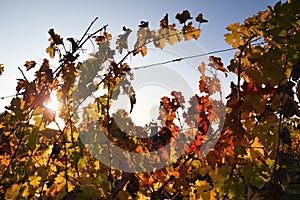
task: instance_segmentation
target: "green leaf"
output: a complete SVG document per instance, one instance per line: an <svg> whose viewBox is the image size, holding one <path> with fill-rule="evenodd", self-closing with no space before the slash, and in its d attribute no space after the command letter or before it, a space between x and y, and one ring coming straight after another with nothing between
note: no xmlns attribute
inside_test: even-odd
<svg viewBox="0 0 300 200"><path fill-rule="evenodd" d="M27 129L26 132L26 134L29 134L28 142L27 144L27 148L32 151L34 151L36 147L38 132L36 128L32 128L31 130Z"/></svg>
<svg viewBox="0 0 300 200"><path fill-rule="evenodd" d="M205 181L197 181L196 184L197 184L196 191L196 195L200 200L199 196L200 197L203 199L209 199L211 198L210 193L210 187L209 183L208 183Z"/></svg>
<svg viewBox="0 0 300 200"><path fill-rule="evenodd" d="M284 116L287 117L291 117L297 114L298 106L296 102L290 98L288 98L288 100L284 103L283 110L283 112L282 110Z"/></svg>
<svg viewBox="0 0 300 200"><path fill-rule="evenodd" d="M41 166L37 168L38 175L40 176L42 181L45 180L46 180L47 177L49 172L49 167L45 168L47 167Z"/></svg>
<svg viewBox="0 0 300 200"><path fill-rule="evenodd" d="M246 148L247 147L241 146L235 146L234 149L235 154L243 156L243 155L247 155Z"/></svg>
<svg viewBox="0 0 300 200"><path fill-rule="evenodd" d="M261 189L264 186L265 182L262 177L261 175L263 174L263 170L256 164L257 165L245 165L242 170L242 174L243 174L245 181L251 184L256 187ZM267 179L267 176L266 177Z"/></svg>
<svg viewBox="0 0 300 200"><path fill-rule="evenodd" d="M225 178L225 179L228 178L231 172L231 167L223 165L219 168L219 175Z"/></svg>
<svg viewBox="0 0 300 200"><path fill-rule="evenodd" d="M88 161L87 160L87 156L83 156L85 157L80 158L78 162L78 163L81 168L85 168Z"/></svg>
<svg viewBox="0 0 300 200"><path fill-rule="evenodd" d="M238 177L232 176L224 182L224 187L225 191L228 191L228 194L230 198L235 199L241 199L245 193L245 186Z"/></svg>

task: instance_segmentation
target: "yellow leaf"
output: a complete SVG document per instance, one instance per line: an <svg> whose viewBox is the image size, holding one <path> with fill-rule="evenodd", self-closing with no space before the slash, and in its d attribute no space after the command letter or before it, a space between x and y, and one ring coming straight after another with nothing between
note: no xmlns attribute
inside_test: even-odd
<svg viewBox="0 0 300 200"><path fill-rule="evenodd" d="M55 54L55 46L49 46L48 48L47 46L46 52L49 53L50 57L53 58L54 58Z"/></svg>
<svg viewBox="0 0 300 200"><path fill-rule="evenodd" d="M184 35L186 40L190 40L193 39L193 35L192 32L186 32L188 33L184 33L186 34Z"/></svg>
<svg viewBox="0 0 300 200"><path fill-rule="evenodd" d="M111 40L112 39L112 35L107 32L104 32L103 35L106 39Z"/></svg>
<svg viewBox="0 0 300 200"><path fill-rule="evenodd" d="M166 39L165 38L161 38L159 41L159 48L163 49L165 45Z"/></svg>
<svg viewBox="0 0 300 200"><path fill-rule="evenodd" d="M29 187L27 183L25 183L24 186L24 190L22 194L23 197L28 198L28 197L30 194Z"/></svg>
<svg viewBox="0 0 300 200"><path fill-rule="evenodd" d="M5 195L5 199L17 199L18 197L18 196L21 186L17 184L13 184L6 192Z"/></svg>
<svg viewBox="0 0 300 200"><path fill-rule="evenodd" d="M30 185L34 186L32 187L37 187L39 185L41 178L41 177L34 175L30 177L29 178L28 180L30 181Z"/></svg>
<svg viewBox="0 0 300 200"><path fill-rule="evenodd" d="M172 35L168 38L168 43L172 45L176 42L178 41L176 36Z"/></svg>
<svg viewBox="0 0 300 200"><path fill-rule="evenodd" d="M37 107L32 113L33 116L38 115L39 115L43 114L44 110L43 108L39 107Z"/></svg>

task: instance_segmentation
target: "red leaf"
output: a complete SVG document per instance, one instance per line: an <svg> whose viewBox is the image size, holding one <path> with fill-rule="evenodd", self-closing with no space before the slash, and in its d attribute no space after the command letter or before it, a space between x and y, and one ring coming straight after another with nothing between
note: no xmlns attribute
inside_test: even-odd
<svg viewBox="0 0 300 200"><path fill-rule="evenodd" d="M210 64L210 66L214 67L216 69L221 71L225 73L225 74L227 78L227 73L225 72L228 72L226 68L223 67L223 63L221 62L221 58L219 57L210 56L209 58Z"/></svg>

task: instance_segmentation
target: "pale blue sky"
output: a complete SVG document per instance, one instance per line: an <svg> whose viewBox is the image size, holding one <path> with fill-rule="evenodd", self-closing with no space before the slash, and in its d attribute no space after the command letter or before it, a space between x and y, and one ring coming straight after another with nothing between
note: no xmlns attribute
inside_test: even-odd
<svg viewBox="0 0 300 200"><path fill-rule="evenodd" d="M17 68L23 66L26 60L34 60L41 64L44 57L49 58L44 49L49 45L47 40L49 36L47 32L49 28L53 28L65 38L72 36L78 39L93 19L98 16L100 18L95 25L95 29L100 27L105 24L109 24L108 30L114 35L118 35L121 31L122 25L135 29L141 20L145 20L150 21L150 27L157 27L164 13L169 13L169 21L175 21L174 17L176 13L181 12L186 9L190 11L193 16L201 12L209 22L202 26L202 33L198 42L203 46L205 50L210 51L229 48L225 41L223 36L226 32L225 27L231 23L243 21L246 18L255 14L259 11L267 9L267 5L273 5L278 1L272 0L228 0L224 1L218 0L186 0L182 1L170 0L165 0L161 1L157 0L145 1L138 0L120 1L104 1L100 0L88 1L69 0L61 1L42 1L38 0L16 1L0 1L0 42L1 46L0 51L0 63L4 64L5 68L5 72L0 77L0 97L15 94L15 88L17 83L16 79L22 77ZM216 55L222 57L226 65L234 52L230 52ZM5 105L9 104L10 99L0 100L0 111L3 111Z"/></svg>

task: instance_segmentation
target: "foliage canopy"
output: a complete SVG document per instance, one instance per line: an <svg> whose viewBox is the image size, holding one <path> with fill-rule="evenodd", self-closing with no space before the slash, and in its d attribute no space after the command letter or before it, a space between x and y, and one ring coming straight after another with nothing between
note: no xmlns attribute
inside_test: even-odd
<svg viewBox="0 0 300 200"><path fill-rule="evenodd" d="M59 66L54 69L46 58L38 69L36 61L26 61L24 67L28 70L36 70L34 80L28 80L20 67L23 77L18 82L16 90L21 96L13 98L10 104L0 118L0 198L11 199L132 199L136 198L155 199L255 199L262 197L266 199L280 199L299 195L291 185L299 160L299 142L300 58L300 1L289 1L285 3L278 2L275 6L246 19L243 24L235 23L227 27L226 42L237 50L227 69L236 75L238 83L231 83L231 92L227 99L227 105L210 97L220 91L220 81L216 76L206 77L204 71L213 69L218 73L228 73L220 58L211 56L207 64L203 63L199 64L199 93L188 100L189 106L185 115L185 121L190 128L184 132L175 121L179 118L177 110L183 107L184 98L180 92L174 90L169 97L162 97L159 119L163 127L156 127L156 136L148 138L138 138L129 133L140 132L142 127L133 126L131 120L125 111L121 111L114 115L110 112L113 101L121 92L129 97L132 110L136 102L135 91L131 84L134 73L130 66L125 62L128 55L147 56L147 46L151 45L162 50L167 44L174 45L179 42L198 39L201 34L200 25L207 22L200 13L193 19L190 13L186 10L176 15L180 28L175 23L171 24L167 13L160 22L160 27L157 31L149 29L148 22L142 21L137 32L137 38L133 51L128 48L128 37L134 31L123 26L123 34L119 35L114 50L111 44L112 35L108 31L107 24L93 33L89 33L94 20L80 39L67 38L67 42L51 28L49 32L49 46L46 50L51 58L59 57ZM131 173L119 171L105 165L93 157L86 147L90 146L99 152L111 146L104 142L103 136L89 137L88 133L96 133L100 127L110 142L127 151L148 153L164 147L170 142L175 142L178 149L186 149L185 153L169 166L149 172L141 173ZM221 133L218 141L205 157L199 157L201 147L209 137L209 126L216 121L221 120L224 115L224 127L217 127ZM94 92L100 89L106 92L95 97L90 106L85 108L82 122L77 126L78 119L77 106ZM46 107L52 92L57 92L57 98L60 103L59 117L64 120L64 127L60 127L55 118L55 112ZM86 42L92 38L98 50L83 62L78 62L81 50ZM171 159L170 151L162 151L153 162L158 163ZM142 161L129 156L128 160L143 169ZM117 63L113 58L114 54L126 52L125 56ZM120 119L132 129L126 131L116 120ZM46 127L52 122L57 123L58 131ZM84 145L79 133L87 133ZM113 162L119 162L108 154L106 158ZM188 140L193 141L187 148L184 142ZM212 106L218 106L218 112ZM0 64L0 75L3 69ZM100 76L99 82L94 80Z"/></svg>

